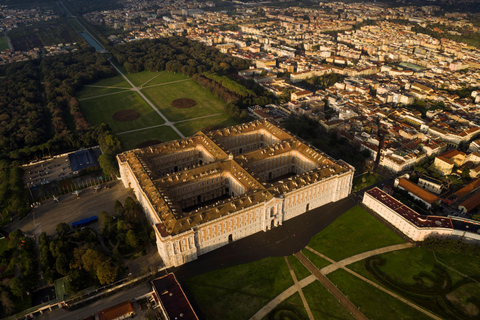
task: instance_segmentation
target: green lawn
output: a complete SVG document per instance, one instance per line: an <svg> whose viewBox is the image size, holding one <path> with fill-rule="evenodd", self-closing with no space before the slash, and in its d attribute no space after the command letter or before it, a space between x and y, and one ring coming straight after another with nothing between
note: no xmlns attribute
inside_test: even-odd
<svg viewBox="0 0 480 320"><path fill-rule="evenodd" d="M331 264L330 262L314 253L307 249L303 249L302 252L318 269L322 269L322 268L327 266Z"/></svg>
<svg viewBox="0 0 480 320"><path fill-rule="evenodd" d="M159 78L162 78L164 73L169 73L162 71L158 72L142 71L143 72L134 73L130 73L124 72L124 73L131 82L136 86L141 86L148 81L149 81L147 85L151 85L153 81ZM170 81L165 81L168 82Z"/></svg>
<svg viewBox="0 0 480 320"><path fill-rule="evenodd" d="M223 113L225 102L215 96L192 81L185 81L181 82L143 89L142 91L160 110L170 121L178 121L219 113ZM172 107L170 102L180 98L187 98L194 99L197 103L194 107L182 109Z"/></svg>
<svg viewBox="0 0 480 320"><path fill-rule="evenodd" d="M4 36L0 36L0 51L4 51L9 48L7 40Z"/></svg>
<svg viewBox="0 0 480 320"><path fill-rule="evenodd" d="M83 112L86 117L88 122L93 125L104 123L108 124L115 133L117 133L163 124L164 120L142 99L138 93L129 91L126 92L108 96L100 97L93 99L80 101L81 107ZM131 121L116 121L112 118L115 113L122 110L134 110L140 113L140 117Z"/></svg>
<svg viewBox="0 0 480 320"><path fill-rule="evenodd" d="M308 246L336 261L367 251L386 246L403 243L402 239L358 205L343 214L325 229L313 237L309 242Z"/></svg>
<svg viewBox="0 0 480 320"><path fill-rule="evenodd" d="M81 100L82 99L94 97L105 94L120 92L124 90L128 90L132 88L125 79L121 76L117 76L115 77L103 79L89 85L85 85L80 91L76 92L76 97Z"/></svg>
<svg viewBox="0 0 480 320"><path fill-rule="evenodd" d="M281 303L266 316L262 319L265 320L289 319L296 320L308 320L308 316L302 301L299 293L298 292L291 296Z"/></svg>
<svg viewBox="0 0 480 320"><path fill-rule="evenodd" d="M392 297L386 293L359 279L345 271L340 269L328 275L328 278L362 311L368 319L374 320L377 319L381 320L388 319L412 319L416 320L425 319L431 319L431 318L402 302Z"/></svg>
<svg viewBox="0 0 480 320"><path fill-rule="evenodd" d="M143 83L141 84L144 86L150 86L162 84L174 81L178 81L182 80L189 79L189 77L180 73L175 73L164 71L162 72L150 72L150 74L160 74L159 76L155 76L147 80ZM148 81L148 83L144 83L147 81Z"/></svg>
<svg viewBox="0 0 480 320"><path fill-rule="evenodd" d="M159 127L153 128L125 134L118 135L119 139L121 140L124 150L128 150L136 148L142 143L144 142L156 140L156 141L165 142L181 138L176 133L172 128L168 126L161 126Z"/></svg>
<svg viewBox="0 0 480 320"><path fill-rule="evenodd" d="M293 256L288 256L288 259L291 266L296 276L298 281L299 281L305 278L311 274L309 270L294 256L292 255Z"/></svg>
<svg viewBox="0 0 480 320"><path fill-rule="evenodd" d="M185 136L190 136L206 128L214 126L226 127L233 126L240 123L230 118L225 114L220 114L222 115L217 115L209 117L198 119L182 122L175 123L175 127L182 132Z"/></svg>
<svg viewBox="0 0 480 320"><path fill-rule="evenodd" d="M480 296L480 284L465 279L462 274L480 280L480 259L458 254L436 253L437 259L449 267L444 269L448 276L446 281L453 286L444 285L443 278L435 266L437 262L433 253L420 247L391 252L381 256L385 260L385 264L376 267L396 284L391 290L399 293L436 313L450 318L454 312L450 307L448 313L444 313L445 307L437 308L446 304L442 301L449 300L458 311L467 312L469 316L478 316L480 312L478 303L474 305L475 299ZM348 266L352 270L380 284L386 285L367 271L365 261L361 261ZM435 289L435 279L440 279L441 289ZM424 297L430 297L417 300L415 299L417 293ZM405 284L405 291L397 287Z"/></svg>
<svg viewBox="0 0 480 320"><path fill-rule="evenodd" d="M200 309L205 319L248 319L252 316L268 302L284 290L293 285L293 281L291 277L283 257L271 257L250 263L210 272L186 280L187 291L191 295L190 299L194 300Z"/></svg>
<svg viewBox="0 0 480 320"><path fill-rule="evenodd" d="M382 180L384 178L376 173L372 174L367 173L367 174L362 175L354 178L353 181L353 186L354 190L360 190L370 186Z"/></svg>
<svg viewBox="0 0 480 320"><path fill-rule="evenodd" d="M309 306L315 319L335 320L340 319L355 319L350 314L320 282L316 281L303 288L303 292Z"/></svg>

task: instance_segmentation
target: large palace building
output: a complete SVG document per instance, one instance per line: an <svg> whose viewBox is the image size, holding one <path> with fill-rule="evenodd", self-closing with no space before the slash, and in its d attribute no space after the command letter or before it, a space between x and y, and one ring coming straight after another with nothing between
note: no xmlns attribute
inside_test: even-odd
<svg viewBox="0 0 480 320"><path fill-rule="evenodd" d="M287 220L328 203L337 201L348 196L352 187L354 168L342 160L337 161L281 128L267 121L255 121L249 123L207 132L199 132L194 136L149 147L127 151L117 156L121 177L126 188L132 188L156 232L158 251L167 267L177 266L193 260L200 255L260 231L265 231L280 225Z"/></svg>

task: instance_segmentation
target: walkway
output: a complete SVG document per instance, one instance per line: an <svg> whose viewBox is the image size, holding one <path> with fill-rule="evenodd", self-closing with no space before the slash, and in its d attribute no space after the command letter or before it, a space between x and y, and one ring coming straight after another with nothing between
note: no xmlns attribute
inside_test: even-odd
<svg viewBox="0 0 480 320"><path fill-rule="evenodd" d="M332 264L325 267L320 270L303 255L301 251L294 254L312 274L298 282L294 280L295 284L288 288L273 299L255 314L250 320L258 320L262 319L270 313L277 306L292 295L317 280L319 280L331 294L335 296L340 303L357 319L367 319L336 287L325 276L340 268L344 270L404 303L428 316L433 319L440 320L441 318L407 300L393 292L370 280L350 270L346 266L373 256L381 254L405 249L414 247L412 243L405 243L394 245L376 249L361 253L344 259L339 261L335 261L308 246L304 247L309 250L332 263Z"/></svg>
<svg viewBox="0 0 480 320"><path fill-rule="evenodd" d="M288 259L288 257L284 257L286 263L289 269L289 271L294 282L294 287L295 285L296 289L300 296L307 313L308 316L310 320L315 320L313 315L311 311L303 293L302 288L299 284L297 278L293 269L292 268Z"/></svg>
<svg viewBox="0 0 480 320"><path fill-rule="evenodd" d="M182 138L186 138L185 137L174 125L172 121L171 123L146 96L141 92L140 88L135 86L121 71L109 58L108 60L111 64L124 79L132 86L133 90L137 92L150 106L153 109L164 119L165 123L164 125L169 126Z"/></svg>

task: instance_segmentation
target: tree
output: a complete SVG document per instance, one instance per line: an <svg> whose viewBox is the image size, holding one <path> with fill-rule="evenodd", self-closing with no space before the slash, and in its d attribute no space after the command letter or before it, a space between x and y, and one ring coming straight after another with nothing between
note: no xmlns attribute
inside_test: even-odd
<svg viewBox="0 0 480 320"><path fill-rule="evenodd" d="M10 289L13 294L18 297L21 297L23 301L23 296L25 292L25 284L23 280L19 277L14 277L10 282Z"/></svg>
<svg viewBox="0 0 480 320"><path fill-rule="evenodd" d="M127 244L131 247L135 249L139 246L139 242L137 237L134 231L133 230L129 230L126 235L126 239L125 240Z"/></svg>
<svg viewBox="0 0 480 320"><path fill-rule="evenodd" d="M113 218L111 215L104 211L103 211L99 213L99 218L102 228L106 228L110 225L113 220Z"/></svg>
<svg viewBox="0 0 480 320"><path fill-rule="evenodd" d="M3 290L0 296L0 301L6 314L8 315L12 313L14 306L14 304L8 292L9 291Z"/></svg>
<svg viewBox="0 0 480 320"><path fill-rule="evenodd" d="M70 229L69 225L63 222L56 226L56 231L60 236L68 234L68 233L70 230Z"/></svg>
<svg viewBox="0 0 480 320"><path fill-rule="evenodd" d="M109 284L115 281L118 271L116 267L109 261L103 261L105 262L101 263L97 269L97 277L101 284Z"/></svg>
<svg viewBox="0 0 480 320"><path fill-rule="evenodd" d="M124 213L124 208L120 201L116 200L114 204L114 211L116 216L122 216Z"/></svg>
<svg viewBox="0 0 480 320"><path fill-rule="evenodd" d="M90 272L98 268L99 265L105 260L105 256L100 252L96 250L92 249L88 249L82 257L83 267L86 271Z"/></svg>
<svg viewBox="0 0 480 320"><path fill-rule="evenodd" d="M61 254L57 257L56 262L56 268L57 272L64 276L68 274L69 270L69 261L65 254Z"/></svg>
<svg viewBox="0 0 480 320"><path fill-rule="evenodd" d="M115 156L111 154L109 154L103 153L99 158L99 163L105 175L114 175L119 172L118 171L117 163L115 160Z"/></svg>

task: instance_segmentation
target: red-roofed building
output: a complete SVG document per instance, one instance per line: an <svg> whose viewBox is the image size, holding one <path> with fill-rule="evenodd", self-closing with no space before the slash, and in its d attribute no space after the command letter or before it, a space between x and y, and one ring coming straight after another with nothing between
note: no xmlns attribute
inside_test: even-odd
<svg viewBox="0 0 480 320"><path fill-rule="evenodd" d="M437 156L435 158L433 166L435 170L444 175L447 175L451 174L455 164L449 159L442 156Z"/></svg>
<svg viewBox="0 0 480 320"><path fill-rule="evenodd" d="M459 210L465 213L469 213L472 210L480 206L480 193L476 193L476 194L461 203L458 207Z"/></svg>
<svg viewBox="0 0 480 320"><path fill-rule="evenodd" d="M421 241L430 236L451 237L453 230L453 224L451 219L446 217L430 216L421 215L416 212L378 188L376 187L364 193L363 204L368 207L411 239L415 241Z"/></svg>
<svg viewBox="0 0 480 320"><path fill-rule="evenodd" d="M128 301L126 301L111 307L103 310L97 313L98 319L101 320L119 320L128 318L132 316L134 312L131 303Z"/></svg>
<svg viewBox="0 0 480 320"><path fill-rule="evenodd" d="M171 273L167 275L152 281L155 301L160 305L163 314L166 319L199 320L196 314L183 291L174 274Z"/></svg>
<svg viewBox="0 0 480 320"><path fill-rule="evenodd" d="M440 199L438 196L425 190L416 184L404 178L400 178L397 185L400 188L407 191L413 198L420 201L426 205L428 210L434 203L438 203Z"/></svg>

